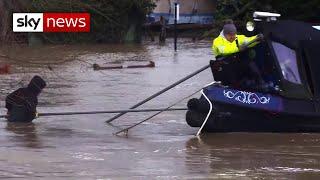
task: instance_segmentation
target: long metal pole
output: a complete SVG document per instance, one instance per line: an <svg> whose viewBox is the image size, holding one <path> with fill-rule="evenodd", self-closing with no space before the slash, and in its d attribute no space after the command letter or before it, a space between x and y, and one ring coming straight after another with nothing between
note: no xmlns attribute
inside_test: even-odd
<svg viewBox="0 0 320 180"><path fill-rule="evenodd" d="M139 122L131 126L124 129L122 129L115 133L113 134L117 135L123 132L129 132L127 131L149 120L159 114L165 111L160 111L150 116L142 121ZM193 93L176 102L169 106L165 109L163 110L169 109L174 106L186 99L189 98L197 93L202 90L202 88Z"/></svg>
<svg viewBox="0 0 320 180"><path fill-rule="evenodd" d="M119 110L101 111L92 111L74 112L67 112L49 113L39 113L38 115L39 117L46 116L57 116L72 115L95 114L101 114L116 113L120 113L137 112L146 112L163 111L180 111L187 110L187 108L169 108L171 109L166 108L163 108L159 109L135 109L123 110ZM4 118L7 116L5 115L0 115L0 118Z"/></svg>
<svg viewBox="0 0 320 180"><path fill-rule="evenodd" d="M156 93L142 101L129 108L130 109L134 109L145 103L158 96L169 90L183 82L198 74L206 69L210 67L210 65L207 65L203 67L187 76L178 81L167 87ZM106 121L108 123L109 123L127 113L125 112L123 112L113 117Z"/></svg>
<svg viewBox="0 0 320 180"><path fill-rule="evenodd" d="M173 9L175 9L174 14L174 50L177 51L177 8L178 4L176 2L174 5L175 8Z"/></svg>

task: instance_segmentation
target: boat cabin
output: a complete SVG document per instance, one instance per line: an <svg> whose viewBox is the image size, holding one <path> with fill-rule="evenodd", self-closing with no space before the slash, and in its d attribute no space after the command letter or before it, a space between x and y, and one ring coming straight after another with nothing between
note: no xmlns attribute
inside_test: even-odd
<svg viewBox="0 0 320 180"><path fill-rule="evenodd" d="M263 41L253 47L249 48L244 51L225 57L220 57L216 60L210 62L212 71L215 81L221 81L221 84L239 90L261 92L271 94L277 94L289 98L308 100L320 100L320 58L318 54L320 49L320 31L315 28L310 24L292 20L278 20L275 18L256 16L256 29L255 34L262 33L265 37Z"/></svg>

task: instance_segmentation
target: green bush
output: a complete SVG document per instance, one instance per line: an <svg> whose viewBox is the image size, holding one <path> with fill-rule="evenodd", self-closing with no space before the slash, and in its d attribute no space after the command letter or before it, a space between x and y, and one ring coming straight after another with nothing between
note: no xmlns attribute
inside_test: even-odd
<svg viewBox="0 0 320 180"><path fill-rule="evenodd" d="M132 23L135 23L136 31L135 41L139 41L140 37L139 30L141 28L147 14L151 12L155 5L152 0L63 0L65 1L57 0L33 0L30 8L30 12L88 12L91 16L91 29L90 33L44 33L40 35L46 42L57 43L65 43L88 42L122 42L124 41L129 28Z"/></svg>

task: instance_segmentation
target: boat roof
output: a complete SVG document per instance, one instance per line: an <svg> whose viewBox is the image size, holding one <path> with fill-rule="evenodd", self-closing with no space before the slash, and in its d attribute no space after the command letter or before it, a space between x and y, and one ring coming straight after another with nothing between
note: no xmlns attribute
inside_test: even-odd
<svg viewBox="0 0 320 180"><path fill-rule="evenodd" d="M320 30L320 25L318 26L313 26L315 29Z"/></svg>
<svg viewBox="0 0 320 180"><path fill-rule="evenodd" d="M279 21L267 22L263 22L262 28L265 35L270 36L270 39L277 41L284 44L293 49L299 49L299 45L301 41L308 40L320 40L320 31L313 27L311 24L299 21L291 20L277 20Z"/></svg>
<svg viewBox="0 0 320 180"><path fill-rule="evenodd" d="M278 42L283 44L290 48L295 50L297 54L299 70L301 75L303 79L303 83L305 88L299 88L300 85L294 84L288 82L284 82L284 84L287 88L287 94L292 96L296 96L306 94L306 89L311 89L313 98L320 99L320 69L317 67L320 67L320 59L318 53L320 45L320 31L313 27L313 25L308 23L292 20L278 20L280 21L267 22L263 22L262 26L262 30L265 36L269 37L270 40Z"/></svg>

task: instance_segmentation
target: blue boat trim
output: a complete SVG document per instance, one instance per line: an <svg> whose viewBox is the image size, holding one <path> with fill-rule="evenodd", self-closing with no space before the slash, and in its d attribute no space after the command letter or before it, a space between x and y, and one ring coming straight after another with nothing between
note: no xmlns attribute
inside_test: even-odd
<svg viewBox="0 0 320 180"><path fill-rule="evenodd" d="M275 112L279 112L283 111L283 102L282 98L277 96L255 92L250 92L237 90L229 88L214 86L216 85L213 85L208 87L204 88L204 92L208 97L211 101L216 102L214 101L228 104L237 105L250 108L258 109Z"/></svg>

